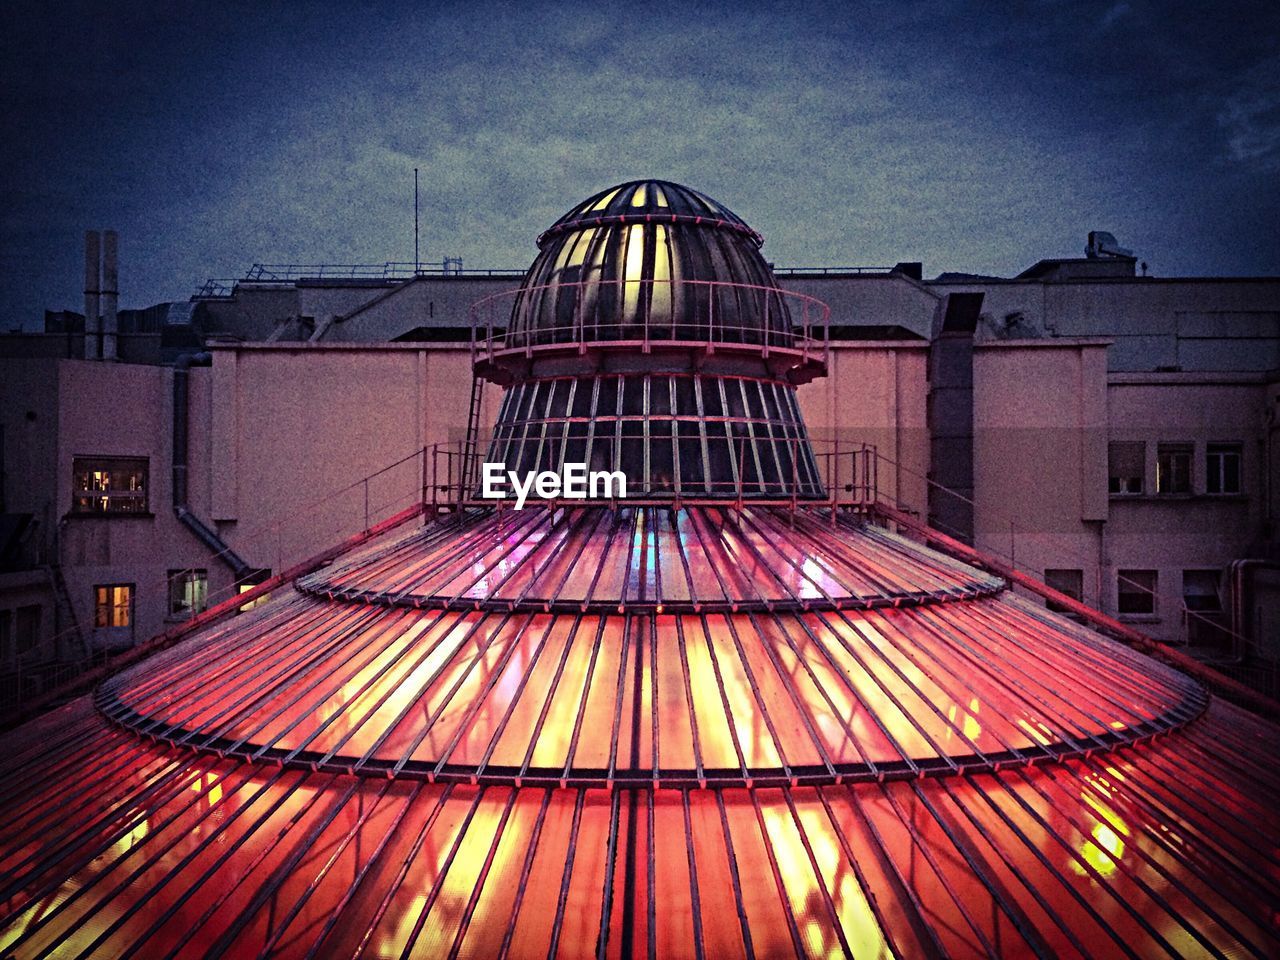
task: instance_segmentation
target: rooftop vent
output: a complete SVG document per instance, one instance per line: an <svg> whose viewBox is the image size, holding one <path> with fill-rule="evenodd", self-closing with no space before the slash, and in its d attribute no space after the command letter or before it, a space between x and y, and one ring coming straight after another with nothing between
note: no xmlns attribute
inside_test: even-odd
<svg viewBox="0 0 1280 960"><path fill-rule="evenodd" d="M1113 234L1105 231L1091 231L1088 235L1086 250L1086 256L1091 259L1107 259L1112 258L1133 259L1134 255L1132 250L1121 248Z"/></svg>

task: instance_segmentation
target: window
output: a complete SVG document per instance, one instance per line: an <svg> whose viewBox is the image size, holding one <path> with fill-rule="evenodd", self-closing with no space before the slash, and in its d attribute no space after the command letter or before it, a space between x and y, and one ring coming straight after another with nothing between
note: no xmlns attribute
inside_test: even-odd
<svg viewBox="0 0 1280 960"><path fill-rule="evenodd" d="M237 584L237 594L244 594L271 578L271 569L264 568L252 571L244 576ZM270 599L270 594L268 593L239 606L239 612L244 613L264 604Z"/></svg>
<svg viewBox="0 0 1280 960"><path fill-rule="evenodd" d="M1122 441L1108 443L1109 492L1113 495L1130 495L1141 494L1144 488L1145 458L1145 443L1141 441Z"/></svg>
<svg viewBox="0 0 1280 960"><path fill-rule="evenodd" d="M12 612L8 610L0 610L0 666L7 662L12 654L11 646L12 638Z"/></svg>
<svg viewBox="0 0 1280 960"><path fill-rule="evenodd" d="M1156 494L1161 495L1172 495L1189 494L1191 490L1191 468L1194 449L1191 444L1179 443L1161 443L1157 448Z"/></svg>
<svg viewBox="0 0 1280 960"><path fill-rule="evenodd" d="M114 585L100 585L95 587L95 628L128 627L132 625L133 584L116 584Z"/></svg>
<svg viewBox="0 0 1280 960"><path fill-rule="evenodd" d="M207 606L208 579L206 569L189 569L187 570L172 570L168 572L169 595L169 616L174 617L187 617L202 612Z"/></svg>
<svg viewBox="0 0 1280 960"><path fill-rule="evenodd" d="M1231 632L1226 625L1220 588L1222 581L1222 571L1217 569L1182 570L1183 619L1186 643L1196 646L1214 649L1223 653L1229 651L1233 645Z"/></svg>
<svg viewBox="0 0 1280 960"><path fill-rule="evenodd" d="M794 388L776 381L731 376L717 377L609 374L575 382L556 377L513 386L502 408L487 460L507 463L510 470L556 469L562 461L589 463L592 470L622 469L628 476L628 494L673 495L678 482L681 492L736 494L740 462L744 495L786 493L794 486L801 496L822 492L817 463L810 454L794 403Z"/></svg>
<svg viewBox="0 0 1280 960"><path fill-rule="evenodd" d="M1118 613L1124 615L1153 616L1156 611L1156 593L1158 585L1157 570L1125 570L1118 570L1117 584L1118 590Z"/></svg>
<svg viewBox="0 0 1280 960"><path fill-rule="evenodd" d="M1221 570L1183 570L1183 602L1187 610L1198 612L1221 612L1222 606L1219 585L1221 578Z"/></svg>
<svg viewBox="0 0 1280 960"><path fill-rule="evenodd" d="M76 457L73 461L73 491L72 514L132 514L147 513L148 463L147 458L103 457Z"/></svg>
<svg viewBox="0 0 1280 960"><path fill-rule="evenodd" d="M22 655L35 649L38 643L39 637L42 611L40 605L20 606L16 611L14 626L14 638L17 654Z"/></svg>
<svg viewBox="0 0 1280 960"><path fill-rule="evenodd" d="M1080 602L1083 598L1083 571L1079 569L1046 569L1044 575L1046 585ZM1066 607L1052 601L1047 601L1047 608L1056 612L1068 612Z"/></svg>
<svg viewBox="0 0 1280 960"><path fill-rule="evenodd" d="M1241 490L1241 445L1228 443L1208 444L1206 454L1206 493L1211 494L1239 494Z"/></svg>

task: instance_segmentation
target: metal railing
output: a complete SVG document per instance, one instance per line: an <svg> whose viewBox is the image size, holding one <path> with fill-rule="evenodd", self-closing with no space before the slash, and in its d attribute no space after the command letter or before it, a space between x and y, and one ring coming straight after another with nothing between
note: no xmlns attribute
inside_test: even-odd
<svg viewBox="0 0 1280 960"><path fill-rule="evenodd" d="M776 276L825 276L832 275L836 276L845 275L887 275L893 272L894 267L886 266L831 266L815 267L794 266L790 267L774 267L773 271Z"/></svg>
<svg viewBox="0 0 1280 960"><path fill-rule="evenodd" d="M421 511L428 448L418 448L383 467L331 491L270 522L237 532L233 546L262 568L276 570L276 576L350 536L353 531L370 531L409 508ZM148 643L171 634L175 638L192 626L200 624L208 611L224 604L232 606L228 616L248 611L236 604L247 603L255 594L240 595L242 584L233 582L221 588L208 590L205 612L196 612L189 620L170 620L162 634L120 651L92 645L95 627L83 630L92 647L85 658L73 661L46 659L17 658L11 666L0 671L0 728L34 702L54 704L67 697L82 692L77 681L130 655ZM169 585L167 574L152 580L135 581L135 596L143 592L166 595ZM45 639L54 651L73 636L74 626ZM218 555L210 554L210 563L217 561Z"/></svg>
<svg viewBox="0 0 1280 960"><path fill-rule="evenodd" d="M692 280L616 279L547 284L506 291L482 299L471 306L472 361L482 358L488 361L517 352L526 356L575 346L581 354L596 346L637 348L646 354L655 346L696 347L708 351L750 349L768 357L772 350L797 354L803 362L826 362L829 358L829 306L815 298L776 287L732 282ZM553 324L540 323L544 310L556 318Z"/></svg>
<svg viewBox="0 0 1280 960"><path fill-rule="evenodd" d="M191 300L228 298L233 295L236 285L241 281L237 278L210 278L192 295Z"/></svg>
<svg viewBox="0 0 1280 960"><path fill-rule="evenodd" d="M233 296L235 285L246 282L287 282L303 279L409 279L421 275L436 275L482 277L522 277L526 271L518 268L464 268L462 258L447 257L440 261L414 263L410 261L387 261L380 264L272 264L254 263L242 277L210 278L203 283L191 299L213 299ZM813 277L857 275L889 275L893 268L886 266L825 266L819 267L794 266L774 268L774 275L781 277Z"/></svg>
<svg viewBox="0 0 1280 960"><path fill-rule="evenodd" d="M1186 655L1189 661L1210 669L1213 673L1238 682L1273 700L1280 698L1280 661L1257 640L1240 633L1204 612L1188 610L1184 605L1180 612L1180 627L1177 639L1150 641L1162 649ZM1013 519L986 504L983 512L1007 525L1008 547L1003 547L1001 534L990 531L978 550L1040 586L1045 586L1041 573L1026 564L1025 559L1019 561L1017 545L1020 536L1028 546L1035 541L1036 531L1017 528ZM889 468L923 481L928 488L965 505L976 514L978 505L976 501L883 454L877 454ZM1125 575L1117 568L1116 584L1132 594L1149 598L1153 618L1158 608L1159 593L1148 585ZM918 522L971 550L976 548L963 543L973 532L956 530L931 513L927 520ZM1088 590L1082 590L1082 597L1068 599L1088 607L1088 615L1078 617L1097 626L1094 615L1110 619L1102 610L1105 605L1099 583L1099 595L1090 598ZM1058 545L1055 554L1063 564L1075 562L1083 572L1096 562L1096 556ZM1146 626L1146 614L1132 624L1137 627ZM956 553L962 559L973 560L962 553ZM1117 611L1117 618L1130 616Z"/></svg>
<svg viewBox="0 0 1280 960"><path fill-rule="evenodd" d="M236 285L243 283L285 283L300 280L332 279L365 280L407 280L419 276L455 276L504 278L524 276L524 270L512 268L466 268L461 257L447 257L440 261L416 263L409 261L387 261L380 264L274 264L254 263L241 278L209 278L197 291L191 299L213 299L233 296Z"/></svg>
<svg viewBox="0 0 1280 960"><path fill-rule="evenodd" d="M749 504L782 506L792 508L864 509L874 503L877 497L878 459L874 445L853 442L789 440L791 476L768 479L746 479L750 437L734 437L734 479L703 481L704 490L687 489L674 478L667 489L648 484L635 496L594 498L530 497L527 506L575 506L607 504L616 507L661 505L677 508L683 505L714 505L741 508ZM424 450L423 502L427 515L469 507L512 509L515 497L503 499L484 498L479 495L482 471L490 441L487 437L469 444L465 441L436 444ZM822 488L809 483L800 475L805 446L810 447ZM545 466L553 472L560 472L566 462L561 454L556 463ZM815 492L801 492L805 485Z"/></svg>
<svg viewBox="0 0 1280 960"><path fill-rule="evenodd" d="M243 279L248 282L278 282L302 279L409 279L419 275L523 276L524 271L512 269L464 268L462 257L447 257L440 261L415 263L411 261L387 261L381 264L270 264L254 263Z"/></svg>

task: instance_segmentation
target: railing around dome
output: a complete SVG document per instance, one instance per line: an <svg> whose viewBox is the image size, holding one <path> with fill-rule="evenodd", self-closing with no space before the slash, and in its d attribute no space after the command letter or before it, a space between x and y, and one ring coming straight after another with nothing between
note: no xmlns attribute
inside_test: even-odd
<svg viewBox="0 0 1280 960"><path fill-rule="evenodd" d="M471 308L473 362L520 354L528 358L542 352L562 352L575 346L582 355L594 348L631 348L647 354L655 348L696 348L712 354L719 350L758 353L767 359L772 352L792 355L802 363L826 364L829 357L829 307L818 299L777 287L724 281L623 279L552 283L506 291L478 300Z"/></svg>
<svg viewBox="0 0 1280 960"><path fill-rule="evenodd" d="M684 503L742 508L747 505L774 505L794 508L867 509L877 501L878 459L875 445L856 442L791 440L793 471L797 471L800 444L808 444L812 449L825 496L799 494L798 476L769 480L743 480L746 471L740 467L748 453L750 437L734 438L734 457L739 466L732 485L720 485L705 492L687 492L675 486L665 490L645 490L623 498L611 497L597 498L539 497L532 491L524 507L577 507L589 505L680 507ZM470 446L464 441L436 444L424 450L422 501L429 514L469 507L514 508L515 498L495 499L479 497L479 478L489 445L489 437Z"/></svg>

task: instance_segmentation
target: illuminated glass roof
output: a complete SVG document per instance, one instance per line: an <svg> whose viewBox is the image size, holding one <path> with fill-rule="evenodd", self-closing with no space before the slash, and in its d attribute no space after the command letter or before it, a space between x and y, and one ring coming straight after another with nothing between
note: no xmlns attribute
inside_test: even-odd
<svg viewBox="0 0 1280 960"><path fill-rule="evenodd" d="M616 510L569 509L485 515L465 524L438 524L342 566L327 568L298 582L303 592L332 599L357 599L393 606L462 610L570 612L719 612L896 607L991 595L1004 590L1004 581L874 526L830 525L815 516L752 507L673 510L620 505Z"/></svg>
<svg viewBox="0 0 1280 960"><path fill-rule="evenodd" d="M545 249L555 236L616 219L631 221L658 222L680 222L689 220L732 231L749 238L758 247L763 244L763 238L723 204L693 189L673 182L660 180L636 180L602 190L571 209L538 238L538 246Z"/></svg>
<svg viewBox="0 0 1280 960"><path fill-rule="evenodd" d="M204 643L155 658L103 686L98 703L115 721L164 741L313 769L487 783L722 785L844 781L949 774L1081 753L1140 740L1181 725L1202 712L1207 698L1195 683L1002 593L1002 584L874 529L843 526L830 534L811 518L791 529L786 518L757 510L740 522L690 509L664 534L657 531L663 510L637 511L610 524L607 511L583 509L581 519L485 518L415 536L352 567L302 580L303 596L255 625L208 635Z"/></svg>
<svg viewBox="0 0 1280 960"><path fill-rule="evenodd" d="M618 340L600 349L581 338L536 358L532 342L476 355L480 372L504 371L506 390L495 450L509 462L542 464L542 450L597 438L591 424L612 423L616 457L638 421L646 495L637 502L539 503L522 512L470 506L339 555L244 614L230 600L225 618L113 675L88 695L0 738L0 957L32 957L1025 957L1280 957L1275 908L1280 899L1280 727L1212 696L1198 681L1014 593L1004 581L885 529L876 505L841 506L816 484L804 500L797 464L815 462L794 397L796 360L770 369L766 337L740 342L733 369L686 368L690 347ZM738 473L710 469L713 428L740 421L748 438L736 459L794 450L791 485L751 500ZM544 254L584 228L583 214L631 205L639 186L576 207L544 240ZM668 443L682 500L655 497L654 444ZM754 254L754 239L737 226L709 226ZM683 438L704 472L685 472ZM666 203L697 201L662 184ZM659 202L650 182L639 208ZM731 382L743 407L728 409Z"/></svg>

